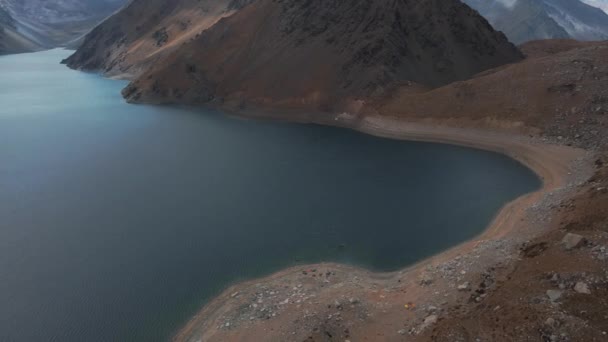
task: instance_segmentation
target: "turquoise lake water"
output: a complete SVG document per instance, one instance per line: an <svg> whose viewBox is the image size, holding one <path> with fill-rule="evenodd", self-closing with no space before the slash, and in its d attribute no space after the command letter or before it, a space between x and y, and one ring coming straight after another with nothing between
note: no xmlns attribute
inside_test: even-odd
<svg viewBox="0 0 608 342"><path fill-rule="evenodd" d="M165 341L211 297L235 281L264 275L291 265L333 260L383 271L401 268L478 235L504 204L541 186L538 177L516 161L495 153L446 145L386 140L338 128L233 119L213 111L130 105L121 100L120 91L127 83L67 69L58 63L68 51L53 51L0 57L0 341Z"/></svg>

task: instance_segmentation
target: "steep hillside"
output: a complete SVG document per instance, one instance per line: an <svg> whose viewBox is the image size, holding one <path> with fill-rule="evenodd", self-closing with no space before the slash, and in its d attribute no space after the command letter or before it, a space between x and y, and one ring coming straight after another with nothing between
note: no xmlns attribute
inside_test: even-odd
<svg viewBox="0 0 608 342"><path fill-rule="evenodd" d="M27 52L39 50L41 47L37 44L20 33L17 28L17 23L7 10L0 4L0 55L6 54Z"/></svg>
<svg viewBox="0 0 608 342"><path fill-rule="evenodd" d="M586 4L579 0L462 0L485 16L496 29L504 32L511 41L518 44L532 40L545 39L551 39L572 38L580 40L602 40L608 38L608 15L601 10Z"/></svg>
<svg viewBox="0 0 608 342"><path fill-rule="evenodd" d="M498 0L462 0L485 16L495 28L505 33L509 40L517 44L531 40L542 39L550 39L569 38L567 31L551 18L546 11L542 1L536 0L516 0L508 3Z"/></svg>
<svg viewBox="0 0 608 342"><path fill-rule="evenodd" d="M568 0L545 0L547 12L551 18L567 31L570 37L579 40L604 40L608 39L608 14L597 8L588 5L580 1Z"/></svg>
<svg viewBox="0 0 608 342"><path fill-rule="evenodd" d="M591 6L596 7L601 9L605 12L608 13L608 0L581 0Z"/></svg>
<svg viewBox="0 0 608 342"><path fill-rule="evenodd" d="M589 149L608 145L608 137L604 133L608 127L608 90L605 83L608 77L608 42L585 42L548 40L531 42L522 46L522 50L529 56L525 61L479 75L471 79L428 91L419 91L410 87L401 87L386 100L373 104L373 108L380 108L379 113L414 120L433 120L444 123L451 122L456 125L491 127L505 129L532 128L533 133L540 132Z"/></svg>
<svg viewBox="0 0 608 342"><path fill-rule="evenodd" d="M0 0L0 3L15 20L15 30L21 36L44 48L50 48L67 45L87 33L100 22L125 4L128 0Z"/></svg>
<svg viewBox="0 0 608 342"><path fill-rule="evenodd" d="M87 70L100 70L109 75L131 77L138 75L155 62L216 23L220 19L233 13L253 0L135 0L124 9L107 20L95 29L86 37L82 47L72 56L65 61L69 67Z"/></svg>
<svg viewBox="0 0 608 342"><path fill-rule="evenodd" d="M202 104L211 102L226 107L237 106L242 109L244 105L279 108L305 108L315 110L331 110L357 104L363 99L381 94L392 84L403 82L413 82L426 86L433 87L469 77L478 72L521 59L520 52L475 12L457 0L443 1L392 0L364 1L312 0L304 2L293 0L259 0L233 15L222 20L193 40L179 48L132 83L123 93L128 100L134 102Z"/></svg>

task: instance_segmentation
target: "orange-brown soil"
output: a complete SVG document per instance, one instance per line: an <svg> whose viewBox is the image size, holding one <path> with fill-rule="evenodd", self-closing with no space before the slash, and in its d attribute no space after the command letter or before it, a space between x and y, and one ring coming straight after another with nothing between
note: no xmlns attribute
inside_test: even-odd
<svg viewBox="0 0 608 342"><path fill-rule="evenodd" d="M594 149L608 145L608 135L602 134L608 126L608 57L608 42L581 43L566 40L562 41L540 41L528 43L521 47L523 52L529 56L527 60L482 73L471 79L428 91L421 91L405 86L399 88L388 98L369 103L370 110L386 116L393 116L405 119L446 124L463 125L541 134L557 138L564 144L568 143Z"/></svg>

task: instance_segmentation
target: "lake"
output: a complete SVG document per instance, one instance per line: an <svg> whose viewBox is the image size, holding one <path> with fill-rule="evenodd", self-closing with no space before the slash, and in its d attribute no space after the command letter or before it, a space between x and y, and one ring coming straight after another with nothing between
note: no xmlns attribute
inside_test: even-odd
<svg viewBox="0 0 608 342"><path fill-rule="evenodd" d="M38 53L0 57L0 341L160 341L166 340L213 296L235 281L266 275L288 266L325 261L348 263L379 271L394 271L480 234L504 204L541 186L539 178L520 163L497 153L439 144L387 140L339 128L229 118L215 111L125 104L119 93L126 83L68 69L59 63L70 52L55 50Z"/></svg>

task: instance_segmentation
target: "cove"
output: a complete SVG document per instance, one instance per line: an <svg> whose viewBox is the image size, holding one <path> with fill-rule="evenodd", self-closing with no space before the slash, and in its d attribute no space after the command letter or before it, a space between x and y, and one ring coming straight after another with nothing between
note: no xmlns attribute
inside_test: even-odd
<svg viewBox="0 0 608 342"><path fill-rule="evenodd" d="M68 69L58 63L70 52L55 50L31 54L0 57L0 304L0 341L164 341L210 298L234 282L266 275L288 266L325 261L347 263L379 271L396 270L472 238L482 232L504 204L541 186L537 176L518 162L496 153L440 144L387 140L339 128L235 119L213 111L127 105L119 95L126 83Z"/></svg>

